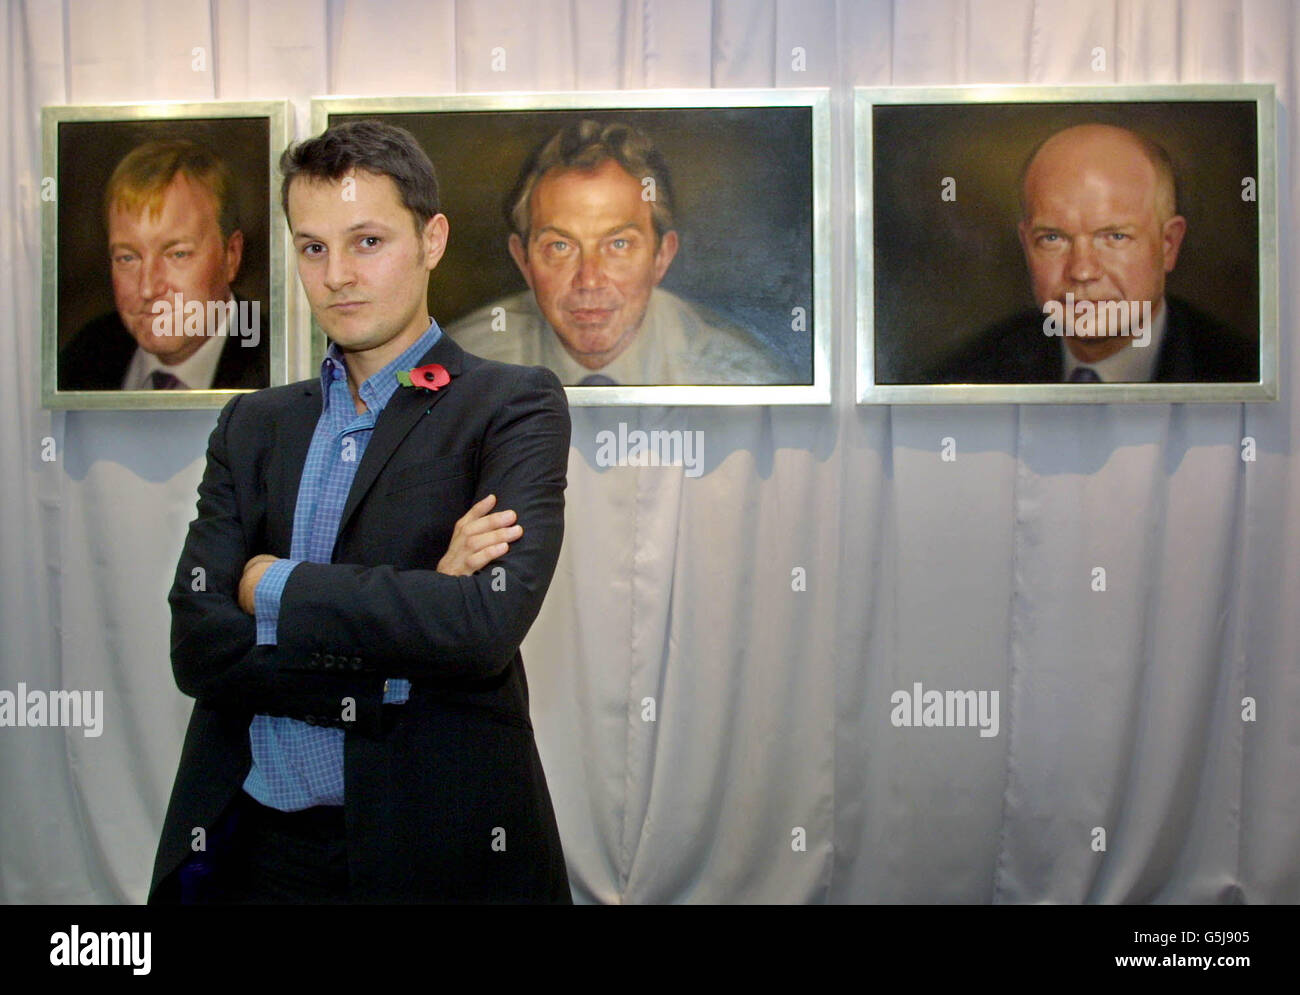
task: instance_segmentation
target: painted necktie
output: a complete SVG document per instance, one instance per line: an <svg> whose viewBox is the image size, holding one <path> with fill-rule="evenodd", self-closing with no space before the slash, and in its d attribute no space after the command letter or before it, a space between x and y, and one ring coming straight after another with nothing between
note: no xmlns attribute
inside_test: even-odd
<svg viewBox="0 0 1300 995"><path fill-rule="evenodd" d="M160 370L154 370L150 376L150 389L157 390L168 390L187 389L186 385L174 375L168 372Z"/></svg>

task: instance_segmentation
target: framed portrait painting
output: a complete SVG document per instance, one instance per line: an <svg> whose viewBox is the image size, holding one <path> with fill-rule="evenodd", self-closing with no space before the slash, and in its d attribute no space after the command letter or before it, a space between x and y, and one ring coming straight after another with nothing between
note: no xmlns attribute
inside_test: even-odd
<svg viewBox="0 0 1300 995"><path fill-rule="evenodd" d="M50 408L193 408L222 406L233 393L287 382L286 316L287 232L279 202L275 163L288 141L291 118L287 101L130 104L44 107L43 257L42 400Z"/></svg>
<svg viewBox="0 0 1300 995"><path fill-rule="evenodd" d="M1262 85L1180 85L1176 86L1006 87L856 90L857 394L862 403L922 403L1262 401L1277 398L1278 322L1274 88Z"/></svg>
<svg viewBox="0 0 1300 995"><path fill-rule="evenodd" d="M505 362L546 366L557 372L573 405L698 404L818 404L830 401L829 91L808 89L461 95L395 98L328 98L313 100L313 134L350 119L378 119L408 129L430 156L439 180L441 207L450 224L449 246L430 279L429 312L452 338L473 354ZM323 354L324 336L313 332L315 356Z"/></svg>

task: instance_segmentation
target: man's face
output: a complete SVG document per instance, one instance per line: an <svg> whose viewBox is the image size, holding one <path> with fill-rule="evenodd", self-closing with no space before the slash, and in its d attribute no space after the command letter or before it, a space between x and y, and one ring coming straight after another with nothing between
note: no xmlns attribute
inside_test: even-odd
<svg viewBox="0 0 1300 995"><path fill-rule="evenodd" d="M678 248L676 232L667 232L656 247L650 202L642 198L642 184L611 159L593 169L546 173L531 193L529 242L526 248L517 234L510 237L510 252L537 300L540 310L574 359L589 370L607 365L633 342L641 326L652 289L661 281Z"/></svg>
<svg viewBox="0 0 1300 995"><path fill-rule="evenodd" d="M1119 301L1150 302L1152 318L1157 314L1164 294L1166 273L1173 271L1186 225L1179 215L1161 221L1158 210L1158 182L1156 170L1131 136L1116 128L1084 125L1055 135L1039 152L1025 177L1026 216L1019 229L1037 305L1054 300L1064 305L1067 293L1074 294L1076 321L1087 307L1083 302ZM1066 338L1067 345L1081 360L1094 362L1119 351L1131 342L1127 312L1113 329L1104 308L1095 308L1094 338Z"/></svg>
<svg viewBox="0 0 1300 995"><path fill-rule="evenodd" d="M223 238L218 224L216 199L208 190L179 172L164 191L161 208L155 215L147 208L135 215L115 204L110 207L108 220L112 281L117 311L140 347L156 356L167 365L176 365L197 351L207 338L183 335L182 314L174 314L175 294L181 294L184 306L195 300L204 306L205 317L207 301L227 301L242 258L243 236L238 230ZM167 319L161 322L153 304L165 301Z"/></svg>
<svg viewBox="0 0 1300 995"><path fill-rule="evenodd" d="M402 204L397 186L389 176L357 170L333 182L299 176L291 181L288 200L290 226L293 234L298 272L313 314L325 334L345 352L362 354L375 350L396 356L428 328L427 288L429 275L445 249L448 225L444 215L434 215L417 235L412 213Z"/></svg>

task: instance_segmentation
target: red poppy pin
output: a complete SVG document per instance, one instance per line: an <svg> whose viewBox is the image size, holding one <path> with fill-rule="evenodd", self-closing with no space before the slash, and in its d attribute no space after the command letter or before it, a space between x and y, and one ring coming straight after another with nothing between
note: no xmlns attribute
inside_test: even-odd
<svg viewBox="0 0 1300 995"><path fill-rule="evenodd" d="M407 371L399 370L395 375L399 385L407 387L416 387L428 390L435 391L449 383L451 378L446 369L439 364L433 363Z"/></svg>

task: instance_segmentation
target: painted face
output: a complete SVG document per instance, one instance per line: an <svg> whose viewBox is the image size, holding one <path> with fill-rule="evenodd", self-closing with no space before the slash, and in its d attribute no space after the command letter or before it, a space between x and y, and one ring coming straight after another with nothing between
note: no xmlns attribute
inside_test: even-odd
<svg viewBox="0 0 1300 995"><path fill-rule="evenodd" d="M1076 321L1086 309L1095 315L1094 338L1067 337L1066 344L1080 360L1096 361L1119 351L1133 341L1128 335L1133 308L1096 307L1099 302L1150 302L1152 318L1158 314L1165 292L1165 275L1173 270L1186 226L1184 219L1176 215L1161 221L1159 175L1134 137L1123 129L1089 124L1058 133L1040 149L1025 177L1026 218L1018 226L1035 299L1040 308L1048 301L1059 301L1064 308L1067 292L1074 296Z"/></svg>
<svg viewBox="0 0 1300 995"><path fill-rule="evenodd" d="M325 334L346 353L370 356L376 370L401 353L428 328L427 288L429 275L445 249L448 228L445 216L437 214L418 233L391 177L356 170L333 182L298 176L290 184L288 204L298 272L314 316Z"/></svg>
<svg viewBox="0 0 1300 995"><path fill-rule="evenodd" d="M600 369L630 347L640 329L652 290L662 279L677 250L677 233L668 231L656 245L650 202L642 198L642 184L611 159L590 170L552 171L543 176L531 192L529 241L526 248L517 234L511 236L510 251L537 300L538 306L570 355L585 368Z"/></svg>
<svg viewBox="0 0 1300 995"><path fill-rule="evenodd" d="M135 215L114 204L109 211L109 245L114 296L118 314L139 345L168 365L178 364L198 350L207 338L181 334L183 313L175 314L176 295L180 294L183 308L196 301L207 311L207 301L226 302L242 259L243 235L238 231L223 239L218 222L216 199L208 190L179 172L164 191L160 208L152 213L148 207ZM154 308L159 301L166 305L165 312Z"/></svg>

